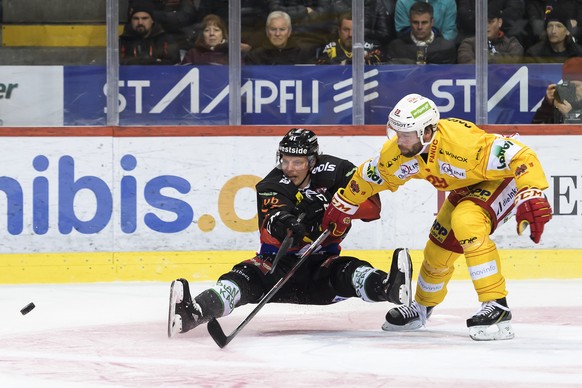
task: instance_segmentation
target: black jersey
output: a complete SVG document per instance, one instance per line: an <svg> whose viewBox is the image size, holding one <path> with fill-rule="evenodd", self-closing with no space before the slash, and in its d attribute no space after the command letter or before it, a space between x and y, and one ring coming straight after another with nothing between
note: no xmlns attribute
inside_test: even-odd
<svg viewBox="0 0 582 388"><path fill-rule="evenodd" d="M275 168L262 180L256 185L259 229L261 236L261 253L276 253L280 244L274 237L270 236L264 227L266 217L278 211L283 210L298 215L299 211L297 207L304 197L319 194L320 198L325 197L328 203L337 190L346 186L356 170L356 166L347 160L328 155L318 155L317 163L311 170L309 186L300 190L285 176L280 168ZM333 239L327 238L324 248L327 253L339 254L339 239ZM321 219L315 221L317 225L306 225L314 232L307 234L310 239L316 238L320 232Z"/></svg>

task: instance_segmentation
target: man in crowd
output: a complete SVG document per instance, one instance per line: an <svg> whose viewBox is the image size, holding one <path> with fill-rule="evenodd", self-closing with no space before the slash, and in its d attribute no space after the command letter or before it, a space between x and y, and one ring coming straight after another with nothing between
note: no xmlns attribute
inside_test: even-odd
<svg viewBox="0 0 582 388"><path fill-rule="evenodd" d="M277 154L278 164L256 187L261 247L257 255L234 266L231 271L220 276L216 285L204 291L192 300L188 280L176 279L171 285L168 331L169 337L186 332L211 319L226 316L236 307L251 303L258 303L280 279L288 273L307 246L321 234L321 223L325 207L338 189L346 185L356 169L352 162L329 155L320 154L317 136L310 130L293 128L280 141ZM293 275L274 296L271 302L321 305L326 305L353 297L358 297L367 302L389 301L396 304L409 303L410 294L411 263L407 249L398 249L394 252L389 273L373 268L371 264L354 257L340 255L343 236L328 237L321 245ZM364 201L352 218L371 221L380 218L380 203L376 195ZM287 237L292 238L291 247L275 266L273 261L283 242Z"/></svg>
<svg viewBox="0 0 582 388"><path fill-rule="evenodd" d="M339 16L338 34L339 36L337 40L328 43L324 48L317 61L318 64L348 65L352 63L352 13L346 13ZM372 43L364 42L364 49L365 63L369 65L377 64L381 63L381 50Z"/></svg>
<svg viewBox="0 0 582 388"><path fill-rule="evenodd" d="M282 65L305 64L314 64L315 52L310 50L308 46L302 46L300 41L296 40L292 35L293 32L291 19L289 15L282 11L272 11L267 18L265 31L268 39L260 46L251 50L245 57L245 64L252 65Z"/></svg>
<svg viewBox="0 0 582 388"><path fill-rule="evenodd" d="M385 190L395 191L411 179L424 179L441 191L450 191L433 224L424 251L424 259L418 276L415 299L411 306L400 306L389 311L382 329L389 331L414 330L423 327L436 306L443 301L447 293L447 285L453 274L455 262L463 253L482 308L467 321L470 337L476 340L497 340L513 338L512 315L506 299L507 293L505 279L501 272L500 255L490 235L509 218L515 207L518 235L529 226L531 240L539 244L546 223L552 218L552 210L543 192L548 186L542 167L534 151L516 139L487 133L471 122L454 118L441 119L434 101L417 94L410 94L401 99L389 114L387 128L389 137L379 154L361 165L343 190L338 190L327 209L322 224L322 228L334 227L332 235L340 238L350 225L350 218L369 197Z"/></svg>
<svg viewBox="0 0 582 388"><path fill-rule="evenodd" d="M410 8L409 12L410 28L410 32L401 34L400 38L395 39L390 42L386 50L386 58L387 62L395 64L450 64L456 62L457 50L454 40L445 40L438 30L433 28L434 22L433 8L430 3L420 2L416 2Z"/></svg>
<svg viewBox="0 0 582 388"><path fill-rule="evenodd" d="M179 63L180 59L180 55L179 48L172 36L166 33L161 26L154 21L153 16L153 4L150 2L143 1L134 3L131 10L130 18L130 22L124 26L124 30L119 39L119 52L121 65L173 65Z"/></svg>
<svg viewBox="0 0 582 388"><path fill-rule="evenodd" d="M488 51L488 63L519 63L522 59L524 52L524 48L516 37L508 37L501 29L503 25L503 18L501 9L492 4L488 8L488 22L487 29ZM459 64L472 64L476 63L476 37L472 36L464 39L459 46L457 58Z"/></svg>
<svg viewBox="0 0 582 388"><path fill-rule="evenodd" d="M533 124L572 123L582 123L582 57L572 57L562 64L562 84L548 84L545 96L540 107L537 109L532 121Z"/></svg>

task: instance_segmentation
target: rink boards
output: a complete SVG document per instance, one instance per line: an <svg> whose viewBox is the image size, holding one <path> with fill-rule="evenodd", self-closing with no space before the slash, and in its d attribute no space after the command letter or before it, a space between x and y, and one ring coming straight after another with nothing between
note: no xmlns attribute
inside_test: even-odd
<svg viewBox="0 0 582 388"><path fill-rule="evenodd" d="M141 280L167 280L180 276L198 280L211 280L240 261L252 256L259 247L254 185L274 166L276 146L281 136L190 136L170 135L159 137L138 135L108 136L103 132L94 136L66 136L67 128L55 128L53 133L64 132L61 136L2 137L5 152L1 155L0 198L0 283L87 282ZM536 150L544 166L550 186L545 192L555 212L538 246L526 236L517 236L513 218L492 236L502 251L504 271L508 278L582 278L580 259L582 220L581 161L578 156L580 140L576 126L567 126L575 134L555 136L525 135L520 139ZM444 198L425 181L412 181L395 193L382 193L382 220L370 223L356 223L343 245L345 254L357 256L385 269L393 248L410 247L417 267L433 218ZM374 131L374 136L319 136L322 152L342 156L359 165L379 150L385 138ZM464 260L460 258L455 277L468 278Z"/></svg>

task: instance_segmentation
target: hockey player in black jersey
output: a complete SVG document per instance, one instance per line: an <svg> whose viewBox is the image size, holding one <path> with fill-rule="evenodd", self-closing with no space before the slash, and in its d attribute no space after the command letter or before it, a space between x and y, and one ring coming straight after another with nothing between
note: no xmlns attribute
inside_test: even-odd
<svg viewBox="0 0 582 388"><path fill-rule="evenodd" d="M332 156L320 154L317 136L310 130L293 128L279 142L276 167L256 185L261 248L257 255L236 265L230 271L220 276L216 284L192 299L188 281L182 278L172 281L168 325L168 336L173 337L178 333L184 333L209 320L230 314L236 307L250 303L257 303L293 266L304 249L321 234L321 222L326 206L335 193L349 182L356 169L352 162ZM340 244L345 234L341 238L328 237L269 302L321 305L331 304L352 297L358 297L369 302L388 301L395 304L409 304L411 300L410 282L412 274L411 262L407 249L398 249L394 252L389 273L373 268L371 264L354 257L342 256ZM380 203L378 195L367 200L351 218L366 221L377 220L380 216ZM292 238L293 244L273 269L273 260L288 233Z"/></svg>

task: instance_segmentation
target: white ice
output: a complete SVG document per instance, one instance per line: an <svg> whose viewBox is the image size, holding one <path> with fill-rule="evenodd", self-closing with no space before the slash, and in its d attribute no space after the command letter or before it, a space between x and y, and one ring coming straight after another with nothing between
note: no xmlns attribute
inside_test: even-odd
<svg viewBox="0 0 582 388"><path fill-rule="evenodd" d="M479 307L471 282L451 281L447 299L436 308L426 329L418 332L383 332L380 328L387 310L393 306L388 303L368 303L355 299L328 306L306 306L269 304L222 350L216 345L203 325L174 339L167 339L166 326L169 283L146 282L51 285L0 285L0 387L150 387L167 386L212 387L302 387L306 386L355 387L483 387L500 386L523 387L582 387L582 280L562 280L508 281L508 300L513 313L514 340L477 342L468 337L465 322ZM219 321L228 335L250 312L255 305L246 305ZM190 284L194 295L211 284L206 282ZM37 307L24 317L19 310L31 301Z"/></svg>

